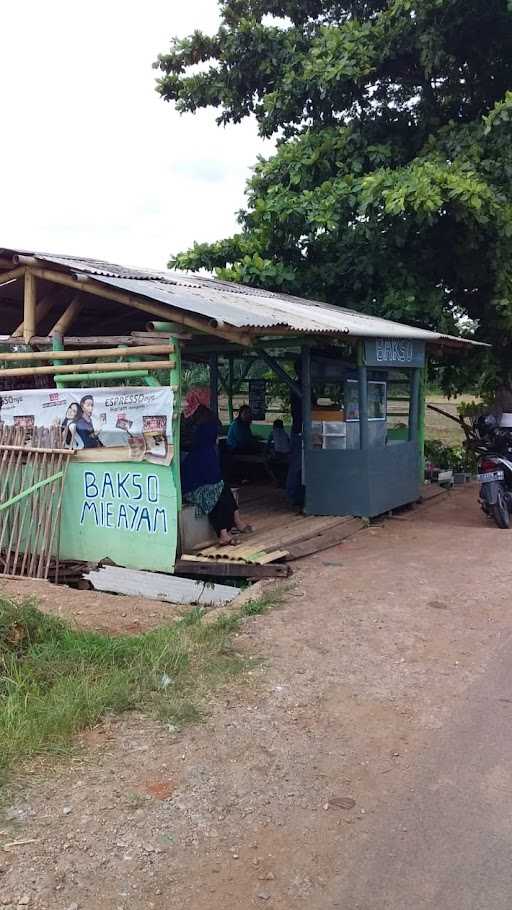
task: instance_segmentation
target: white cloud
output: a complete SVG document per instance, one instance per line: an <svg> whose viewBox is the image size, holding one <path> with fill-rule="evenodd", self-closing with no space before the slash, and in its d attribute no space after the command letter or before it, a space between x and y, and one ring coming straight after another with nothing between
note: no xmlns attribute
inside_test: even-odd
<svg viewBox="0 0 512 910"><path fill-rule="evenodd" d="M96 256L135 265L164 266L170 253L187 248L194 241L218 240L236 230L236 212L243 204L243 187L258 153L269 154L272 146L258 138L254 121L227 128L216 127L214 110L181 117L153 91L157 73L150 67L159 52L167 50L171 35L187 35L197 27L209 33L217 28L217 0L145 0L91 0L71 3L67 0L27 0L22 4L6 4L2 11L2 54L0 58L0 81L4 89L4 128L0 156L3 177L0 216L0 245Z"/></svg>

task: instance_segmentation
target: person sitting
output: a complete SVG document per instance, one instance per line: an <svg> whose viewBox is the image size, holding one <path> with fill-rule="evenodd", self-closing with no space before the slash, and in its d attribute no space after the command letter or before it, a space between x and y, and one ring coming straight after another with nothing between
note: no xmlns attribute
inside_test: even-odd
<svg viewBox="0 0 512 910"><path fill-rule="evenodd" d="M243 523L234 496L228 484L223 481L217 452L218 420L210 409L203 405L199 405L195 412L195 422L189 451L181 466L182 493L185 501L195 504L197 514L207 515L218 537L219 545L237 545L233 534L233 529L243 534L253 530L250 526Z"/></svg>
<svg viewBox="0 0 512 910"><path fill-rule="evenodd" d="M274 455L288 456L290 452L290 439L287 432L285 431L283 421L280 419L276 419L273 423L272 431L269 436L267 444L269 448Z"/></svg>
<svg viewBox="0 0 512 910"><path fill-rule="evenodd" d="M227 446L232 453L241 454L253 454L257 452L259 447L258 441L251 431L251 424L253 419L251 409L246 403L240 407L237 418L231 424L228 431L227 442Z"/></svg>

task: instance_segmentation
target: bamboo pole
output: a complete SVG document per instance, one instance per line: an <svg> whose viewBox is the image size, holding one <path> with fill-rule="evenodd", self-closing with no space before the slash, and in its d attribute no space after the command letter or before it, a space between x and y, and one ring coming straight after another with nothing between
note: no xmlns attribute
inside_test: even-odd
<svg viewBox="0 0 512 910"><path fill-rule="evenodd" d="M120 369L115 371L110 371L78 374L74 373L65 375L57 374L56 379L59 384L59 388L64 387L75 382L81 382L107 379L105 380L135 378L149 378L149 374L147 370L134 370L128 373ZM158 387L159 383L155 381Z"/></svg>
<svg viewBox="0 0 512 910"><path fill-rule="evenodd" d="M23 337L25 342L29 343L31 338L35 335L36 325L36 279L33 273L28 268L25 272L24 297L24 320Z"/></svg>
<svg viewBox="0 0 512 910"><path fill-rule="evenodd" d="M56 581L58 577L60 548L60 527L61 509L67 470L70 460L68 456L61 467L63 467L62 476L60 482L60 487L54 513L54 519L51 526L47 552L46 564L44 568L43 578L48 578L49 570L51 561L53 544L56 537Z"/></svg>
<svg viewBox="0 0 512 910"><path fill-rule="evenodd" d="M252 340L246 333L234 328L219 327L215 320L201 319L175 307L146 299L142 299L118 290L113 289L89 279L80 282L65 273L42 268L32 268L31 273L42 279L76 289L78 284L80 291L87 292L108 300L112 300L124 305L156 316L167 321L171 320L202 333L210 333L247 347L252 344Z"/></svg>
<svg viewBox="0 0 512 910"><path fill-rule="evenodd" d="M156 361L137 361L130 363L109 362L105 363L77 364L70 364L53 366L13 368L0 370L0 377L5 378L16 376L49 375L56 375L70 373L94 373L104 371L115 371L120 369L129 372L136 370L151 370L172 369L174 365L173 361L160 360Z"/></svg>
<svg viewBox="0 0 512 910"><path fill-rule="evenodd" d="M25 273L25 266L19 266L4 273L0 273L0 286L9 282L14 281L22 277Z"/></svg>
<svg viewBox="0 0 512 910"><path fill-rule="evenodd" d="M7 362L17 361L62 360L79 360L85 358L101 357L131 356L135 354L169 354L174 353L174 345L168 344L154 344L150 345L142 345L131 347L117 347L102 349L86 349L78 351L61 350L38 352L13 352L0 354L0 360Z"/></svg>
<svg viewBox="0 0 512 910"><path fill-rule="evenodd" d="M1 447L2 452L31 452L35 451L42 453L50 454L56 451L62 451L62 453L69 453L70 450L63 448L37 447L37 448L21 444L8 444L6 445L2 444Z"/></svg>
<svg viewBox="0 0 512 910"><path fill-rule="evenodd" d="M63 314L59 318L50 331L50 336L57 335L62 337L72 324L76 317L80 312L84 304L82 299L77 295L69 304Z"/></svg>
<svg viewBox="0 0 512 910"><path fill-rule="evenodd" d="M11 525L10 532L6 548L6 557L4 565L4 571L9 571L12 551L16 539L16 535L18 528L20 505L20 501L15 501L14 505L9 511L9 517ZM22 486L23 469L22 450L18 454L12 477L11 499L16 496L18 488ZM14 572L16 568L14 564L13 569Z"/></svg>
<svg viewBox="0 0 512 910"><path fill-rule="evenodd" d="M38 512L37 521L33 538L32 552L27 567L27 574L31 577L37 577L37 568L41 538L44 533L45 520L48 510L47 494L50 484L42 487L37 491L38 499ZM50 449L50 453L42 455L45 462L45 472L44 476L51 476L55 471L54 461L55 457L54 451Z"/></svg>
<svg viewBox="0 0 512 910"><path fill-rule="evenodd" d="M37 568L37 577L44 577L44 569L46 557L51 545L52 534L52 530L55 520L55 495L56 491L53 483L48 485L47 506L43 532ZM56 457L56 463L53 473L61 473L63 465L63 454L59 453Z"/></svg>
<svg viewBox="0 0 512 910"><path fill-rule="evenodd" d="M37 325L42 318L51 310L55 303L55 301L46 297L36 304L36 313L35 317ZM22 321L12 334L12 337L16 339L23 337L24 329L24 322Z"/></svg>
<svg viewBox="0 0 512 910"><path fill-rule="evenodd" d="M37 485L34 495L27 496L25 500L28 520L27 528L25 534L24 548L19 571L20 576L23 576L25 565L30 554L30 550L32 539L32 531L34 523L39 521L39 517L37 505L39 497L39 482L44 479L44 464L46 460L46 454L39 455L39 447L43 437L43 429L35 426L31 442L33 447L27 455L27 463L31 452L33 457L31 483ZM16 572L17 561L16 559L14 571Z"/></svg>

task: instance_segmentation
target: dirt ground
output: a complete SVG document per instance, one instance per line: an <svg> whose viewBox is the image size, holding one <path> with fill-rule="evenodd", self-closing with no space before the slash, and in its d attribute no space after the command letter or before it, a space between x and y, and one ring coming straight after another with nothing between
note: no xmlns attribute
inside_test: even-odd
<svg viewBox="0 0 512 910"><path fill-rule="evenodd" d="M510 535L487 522L477 508L475 487L468 487L364 531L339 546L303 561L279 609L247 621L234 641L238 651L255 661L246 683L226 688L212 700L205 723L179 731L133 715L109 722L83 737L83 746L70 763L37 767L12 785L2 821L0 844L15 841L19 844L0 851L0 905L45 910L207 910L241 910L248 907L366 910L365 906L344 901L344 886L361 861L373 828L386 822L387 804L429 744L457 711L470 684L481 675L512 627L509 577L502 567L509 562ZM92 614L84 606L77 619L88 623ZM389 830L393 841L408 834Z"/></svg>
<svg viewBox="0 0 512 910"><path fill-rule="evenodd" d="M0 591L12 598L35 598L40 609L64 619L81 628L114 634L143 632L156 627L172 623L191 607L129 596L121 596L88 590L76 590L63 585L56 586L48 582L29 579L4 580L0 580Z"/></svg>

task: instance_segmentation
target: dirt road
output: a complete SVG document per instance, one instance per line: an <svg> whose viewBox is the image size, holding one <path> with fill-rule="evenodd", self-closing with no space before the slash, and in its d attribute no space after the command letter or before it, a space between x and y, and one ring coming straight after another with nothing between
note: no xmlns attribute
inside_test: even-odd
<svg viewBox="0 0 512 910"><path fill-rule="evenodd" d="M235 641L238 650L255 661L247 685L227 688L213 701L206 723L177 732L132 715L86 736L87 745L70 764L36 772L11 792L2 841L30 841L0 854L0 904L17 906L21 897L35 910L170 910L241 910L248 907L320 910L421 910L435 906L437 910L502 910L510 873L506 849L510 839L508 758L511 742L501 723L512 709L506 657L512 630L509 566L512 535L487 523L477 509L474 489L467 489L362 533L332 550L303 562L297 583L278 610L248 622Z"/></svg>

